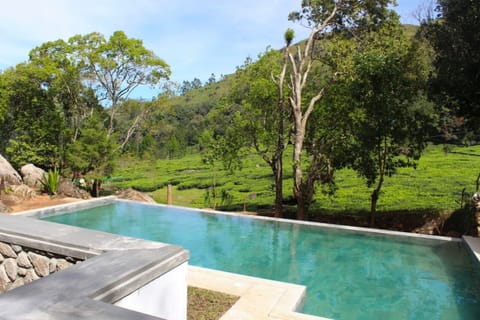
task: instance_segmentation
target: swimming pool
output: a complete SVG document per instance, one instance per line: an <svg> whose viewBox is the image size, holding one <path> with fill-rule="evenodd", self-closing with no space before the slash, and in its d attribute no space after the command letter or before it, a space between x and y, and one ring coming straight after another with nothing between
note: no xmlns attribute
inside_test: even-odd
<svg viewBox="0 0 480 320"><path fill-rule="evenodd" d="M321 227L313 224L301 224L239 216L119 201L112 204L61 215L48 217L45 220L130 236L180 245L189 250L191 255L190 264L198 266L270 279L307 285L307 296L303 312L336 319L478 319L480 314L480 275L478 266L474 264L462 242L394 236Z"/></svg>

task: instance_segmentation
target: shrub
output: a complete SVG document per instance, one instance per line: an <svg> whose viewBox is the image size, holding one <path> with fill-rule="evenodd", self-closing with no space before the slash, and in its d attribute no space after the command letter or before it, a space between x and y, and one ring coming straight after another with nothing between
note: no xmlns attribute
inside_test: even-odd
<svg viewBox="0 0 480 320"><path fill-rule="evenodd" d="M44 188L44 191L48 193L48 194L52 196L56 194L58 190L58 188L60 181L60 176L59 172L57 168L56 167L53 171L51 170L48 171L43 174L43 180L40 180Z"/></svg>

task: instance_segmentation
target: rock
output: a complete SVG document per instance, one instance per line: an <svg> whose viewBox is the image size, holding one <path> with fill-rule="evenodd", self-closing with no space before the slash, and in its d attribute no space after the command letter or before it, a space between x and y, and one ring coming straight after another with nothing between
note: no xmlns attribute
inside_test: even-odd
<svg viewBox="0 0 480 320"><path fill-rule="evenodd" d="M18 245L12 244L11 246L12 248L17 254L22 251L22 247Z"/></svg>
<svg viewBox="0 0 480 320"><path fill-rule="evenodd" d="M6 273L9 278L13 283L17 278L18 269L16 261L13 259L8 259L4 261L3 265Z"/></svg>
<svg viewBox="0 0 480 320"><path fill-rule="evenodd" d="M6 213L10 212L10 208L7 206L0 200L0 213Z"/></svg>
<svg viewBox="0 0 480 320"><path fill-rule="evenodd" d="M0 265L0 292L3 292L9 289L9 283L11 283L10 279L7 274L3 265Z"/></svg>
<svg viewBox="0 0 480 320"><path fill-rule="evenodd" d="M0 156L0 180L2 180L7 186L14 185L18 185L22 184L22 180L20 176L17 172L5 158L1 155ZM0 182L1 185L1 181Z"/></svg>
<svg viewBox="0 0 480 320"><path fill-rule="evenodd" d="M27 254L23 251L18 254L17 263L19 267L27 268L31 268L32 266L31 262L30 261Z"/></svg>
<svg viewBox="0 0 480 320"><path fill-rule="evenodd" d="M17 278L14 283L13 283L9 289L11 290L24 285L25 283L24 279L22 278Z"/></svg>
<svg viewBox="0 0 480 320"><path fill-rule="evenodd" d="M17 254L15 252L11 247L11 246L2 242L0 242L0 254L4 256L5 257L13 258L17 258Z"/></svg>
<svg viewBox="0 0 480 320"><path fill-rule="evenodd" d="M33 269L28 269L25 276L24 279L25 284L29 283L38 279L40 278L38 276Z"/></svg>
<svg viewBox="0 0 480 320"><path fill-rule="evenodd" d="M129 188L129 189L122 190L116 193L116 195L118 198L137 201L149 203L156 203L151 196L133 189Z"/></svg>
<svg viewBox="0 0 480 320"><path fill-rule="evenodd" d="M73 183L73 182L67 179L62 179L58 187L57 194L62 195L68 197L83 199L90 199L91 197L89 193L84 190L77 188Z"/></svg>
<svg viewBox="0 0 480 320"><path fill-rule="evenodd" d="M60 271L68 268L73 265L71 263L63 259L58 259L57 262L56 271Z"/></svg>
<svg viewBox="0 0 480 320"><path fill-rule="evenodd" d="M29 269L19 267L17 272L20 277L24 277L27 273L27 270Z"/></svg>
<svg viewBox="0 0 480 320"><path fill-rule="evenodd" d="M55 272L57 268L57 264L58 260L56 258L52 258L51 260L50 258L49 267L49 272L50 274Z"/></svg>
<svg viewBox="0 0 480 320"><path fill-rule="evenodd" d="M26 185L13 185L11 186L10 187L10 191L2 196L2 201L3 199L4 203L12 206L23 202L32 198L36 195L36 191Z"/></svg>
<svg viewBox="0 0 480 320"><path fill-rule="evenodd" d="M29 164L22 166L20 170L20 173L23 178L24 185L25 184L29 186L29 187L34 188L39 190L43 188L41 181L43 181L45 172L43 169L39 168L32 164Z"/></svg>
<svg viewBox="0 0 480 320"><path fill-rule="evenodd" d="M49 264L50 260L46 257L36 254L32 252L28 252L28 256L35 270L36 274L38 274L38 276L43 277L49 275Z"/></svg>

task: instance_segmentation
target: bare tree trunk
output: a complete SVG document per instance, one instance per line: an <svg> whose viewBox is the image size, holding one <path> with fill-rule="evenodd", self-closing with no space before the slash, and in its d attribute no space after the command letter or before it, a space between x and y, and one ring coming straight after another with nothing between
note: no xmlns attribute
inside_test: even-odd
<svg viewBox="0 0 480 320"><path fill-rule="evenodd" d="M371 206L369 218L369 225L370 227L374 227L375 223L375 218L377 203L379 195L378 189L376 189L372 192L371 197Z"/></svg>
<svg viewBox="0 0 480 320"><path fill-rule="evenodd" d="M293 190L294 195L297 202L297 220L305 220L306 216L306 210L304 198L303 177L302 162L301 153L303 148L304 134L301 129L295 128L294 150L293 155L293 177L294 181Z"/></svg>
<svg viewBox="0 0 480 320"><path fill-rule="evenodd" d="M283 162L282 157L278 157L280 158L277 158L276 166L275 179L275 201L274 216L277 218L282 218L283 216Z"/></svg>
<svg viewBox="0 0 480 320"><path fill-rule="evenodd" d="M284 93L283 87L288 63L288 52L289 44L288 42L284 52L284 62L278 83L277 82L279 95L278 98L278 135L275 159L271 159L275 162L275 168L272 167L275 178L275 203L274 216L277 218L283 218L283 154L285 146L284 137L284 114L285 110Z"/></svg>
<svg viewBox="0 0 480 320"><path fill-rule="evenodd" d="M137 129L141 120L143 120L145 113L143 112L135 118L134 121L130 127L127 131L126 135L123 141L119 147L118 149L122 151L125 147L129 140L133 135Z"/></svg>
<svg viewBox="0 0 480 320"><path fill-rule="evenodd" d="M113 134L114 126L114 118L116 111L116 105L114 104L112 104L110 112L109 126L108 127L107 136L109 137Z"/></svg>
<svg viewBox="0 0 480 320"><path fill-rule="evenodd" d="M101 196L100 195L101 181L100 179L94 179L94 181L92 187L92 196L97 197Z"/></svg>
<svg viewBox="0 0 480 320"><path fill-rule="evenodd" d="M321 88L316 95L311 98L306 107L303 106L302 93L308 81L313 62L312 57L312 53L315 39L317 35L325 29L335 16L338 8L335 5L329 17L327 17L321 25L313 28L303 50L299 44L296 48L296 52L295 57L292 53L288 52L288 56L292 67L292 74L290 78L290 87L291 91L290 102L294 119L294 142L293 165L293 177L294 181L293 192L297 202L297 219L302 220L306 219L306 213L309 203L306 202L306 194L310 191L305 189L302 165L302 153L308 119L313 111L316 104L322 97L326 88Z"/></svg>
<svg viewBox="0 0 480 320"><path fill-rule="evenodd" d="M379 151L378 158L380 170L379 179L376 187L373 191L371 195L371 207L370 212L369 223L370 227L375 227L375 219L377 204L380 194L381 190L384 180L386 171L387 153L387 142L385 137L384 144L381 151Z"/></svg>

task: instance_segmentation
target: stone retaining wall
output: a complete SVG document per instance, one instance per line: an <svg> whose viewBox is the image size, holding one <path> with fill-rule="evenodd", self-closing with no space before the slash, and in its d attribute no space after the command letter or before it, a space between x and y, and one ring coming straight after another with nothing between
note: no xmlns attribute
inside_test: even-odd
<svg viewBox="0 0 480 320"><path fill-rule="evenodd" d="M70 257L65 257L42 251L4 242L0 242L0 293L13 289L58 271L63 270L82 260Z"/></svg>

